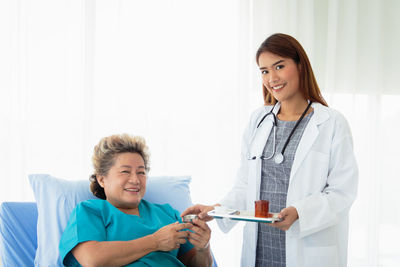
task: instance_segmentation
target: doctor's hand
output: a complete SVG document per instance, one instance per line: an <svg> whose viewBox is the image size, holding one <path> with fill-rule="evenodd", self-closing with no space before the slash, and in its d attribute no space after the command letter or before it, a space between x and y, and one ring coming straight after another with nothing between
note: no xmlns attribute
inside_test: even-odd
<svg viewBox="0 0 400 267"><path fill-rule="evenodd" d="M206 205L197 204L193 206L186 209L181 215L181 217L182 217L189 214L196 214L202 220L206 222L210 221L214 218L206 214L210 211L214 210L214 207L217 206L219 206L219 204L213 205L215 206L206 206Z"/></svg>
<svg viewBox="0 0 400 267"><path fill-rule="evenodd" d="M282 230L287 231L295 221L299 218L298 213L295 207L290 206L281 210L282 211L278 214L278 218L282 219L282 221L271 223L273 224L269 224L272 226Z"/></svg>

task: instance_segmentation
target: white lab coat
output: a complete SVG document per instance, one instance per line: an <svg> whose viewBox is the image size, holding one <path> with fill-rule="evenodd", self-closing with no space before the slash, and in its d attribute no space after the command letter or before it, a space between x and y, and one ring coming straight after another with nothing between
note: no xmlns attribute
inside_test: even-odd
<svg viewBox="0 0 400 267"><path fill-rule="evenodd" d="M293 267L341 267L347 265L348 226L348 218L349 210L356 196L358 177L358 170L353 151L352 137L348 123L342 115L336 111L317 103L313 103L314 113L306 127L297 149L291 171L287 195L287 207L294 206L297 210L299 217L286 233L286 267ZM256 110L252 115L243 137L240 168L238 172L237 179L232 189L223 199L220 203L224 206L235 209L254 210L254 201L260 198L261 163L259 157L255 160L247 160L251 156L261 156L272 127L272 115L267 116L264 121L256 131L256 127L263 116L271 110L272 106L265 106ZM250 222L244 226L241 266L246 267L255 266L257 239L258 223ZM235 225L236 221L224 220L216 220L222 231L227 232ZM275 115L281 106L278 102L274 110Z"/></svg>

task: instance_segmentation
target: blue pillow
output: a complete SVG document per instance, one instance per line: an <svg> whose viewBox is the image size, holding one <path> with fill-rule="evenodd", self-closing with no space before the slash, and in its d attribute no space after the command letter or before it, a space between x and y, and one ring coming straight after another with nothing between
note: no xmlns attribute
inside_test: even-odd
<svg viewBox="0 0 400 267"><path fill-rule="evenodd" d="M67 224L70 214L75 206L82 201L95 198L89 188L90 183L89 180L70 181L53 177L46 174L30 174L29 179L37 204L38 211L37 240L38 246L35 259L35 266L63 266L59 257L59 253L58 249L60 238ZM189 185L192 177L184 176L180 177L166 176L150 177L147 181L146 191L144 199L150 202L160 204L168 203L180 212L192 205L190 194Z"/></svg>

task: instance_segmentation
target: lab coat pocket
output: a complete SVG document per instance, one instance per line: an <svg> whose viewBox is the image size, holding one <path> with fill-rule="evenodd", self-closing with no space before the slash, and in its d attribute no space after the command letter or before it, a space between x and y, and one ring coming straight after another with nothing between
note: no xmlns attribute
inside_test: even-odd
<svg viewBox="0 0 400 267"><path fill-rule="evenodd" d="M312 149L309 153L309 157L313 160L311 161L325 162L329 162L329 154L328 154L321 152L313 150Z"/></svg>
<svg viewBox="0 0 400 267"><path fill-rule="evenodd" d="M327 179L329 172L329 161L330 157L329 155L315 150L312 150L308 152L307 160L303 162L303 168L308 171L302 175L302 181L308 185L309 192L314 192L321 191L325 187L327 183Z"/></svg>
<svg viewBox="0 0 400 267"><path fill-rule="evenodd" d="M308 267L324 266L325 267L339 267L338 253L336 244L335 246L328 246L308 247L304 247L304 258L305 266Z"/></svg>

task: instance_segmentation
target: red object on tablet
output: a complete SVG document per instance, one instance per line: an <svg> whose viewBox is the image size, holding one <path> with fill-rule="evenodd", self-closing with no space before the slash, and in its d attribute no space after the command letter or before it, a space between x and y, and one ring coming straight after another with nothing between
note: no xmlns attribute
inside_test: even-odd
<svg viewBox="0 0 400 267"><path fill-rule="evenodd" d="M269 214L269 201L265 200L259 200L255 201L255 217L262 217L267 218Z"/></svg>

